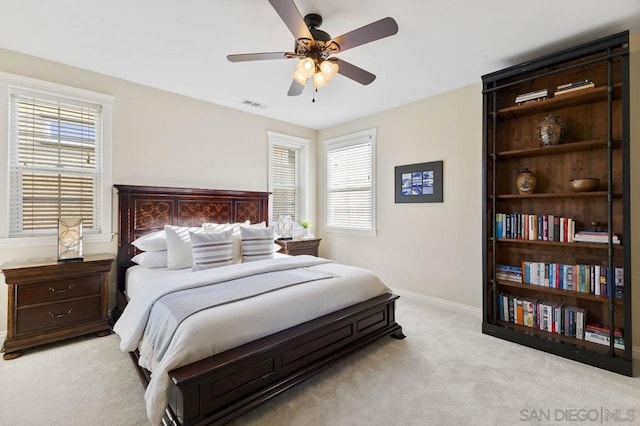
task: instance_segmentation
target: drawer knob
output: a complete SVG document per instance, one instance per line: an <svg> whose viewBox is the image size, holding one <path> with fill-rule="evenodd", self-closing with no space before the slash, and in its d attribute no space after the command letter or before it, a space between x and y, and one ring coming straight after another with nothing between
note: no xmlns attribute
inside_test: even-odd
<svg viewBox="0 0 640 426"><path fill-rule="evenodd" d="M70 290L74 287L74 284L72 284L67 287L69 288L65 288L57 289L52 287L48 287L51 292L58 293L62 293L66 292Z"/></svg>
<svg viewBox="0 0 640 426"><path fill-rule="evenodd" d="M65 317L69 315L73 312L73 308L71 308L65 313L55 314L51 312L48 313L50 316L56 318Z"/></svg>

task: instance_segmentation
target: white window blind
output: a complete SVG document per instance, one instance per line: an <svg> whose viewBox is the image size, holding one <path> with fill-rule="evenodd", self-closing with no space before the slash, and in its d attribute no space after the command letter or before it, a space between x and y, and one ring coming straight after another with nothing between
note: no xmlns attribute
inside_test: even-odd
<svg viewBox="0 0 640 426"><path fill-rule="evenodd" d="M345 137L333 142L329 141L326 146L326 156L327 194L326 207L327 227L332 228L365 231L374 231L374 132L368 131L363 133Z"/></svg>
<svg viewBox="0 0 640 426"><path fill-rule="evenodd" d="M281 215L291 215L294 222L299 222L301 219L300 215L301 207L301 184L300 173L301 149L292 147L273 145L272 150L271 176L272 182L272 216L275 220Z"/></svg>
<svg viewBox="0 0 640 426"><path fill-rule="evenodd" d="M9 236L49 235L57 233L57 217L75 217L83 219L83 227L86 232L100 232L101 192L101 176L102 110L100 105L38 93L13 89L10 98L10 177L9 200L10 215Z"/></svg>

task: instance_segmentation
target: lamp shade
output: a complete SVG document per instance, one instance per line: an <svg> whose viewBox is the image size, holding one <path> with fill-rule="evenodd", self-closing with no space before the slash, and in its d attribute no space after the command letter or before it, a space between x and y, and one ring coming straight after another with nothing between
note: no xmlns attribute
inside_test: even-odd
<svg viewBox="0 0 640 426"><path fill-rule="evenodd" d="M300 74L306 78L309 78L313 76L315 72L315 63L313 59L309 58L304 58L299 61L297 65L297 70Z"/></svg>
<svg viewBox="0 0 640 426"><path fill-rule="evenodd" d="M320 88L325 86L327 85L329 81L326 77L324 73L320 72L316 73L313 77L314 79L314 84L316 88Z"/></svg>
<svg viewBox="0 0 640 426"><path fill-rule="evenodd" d="M339 69L339 68L338 64L334 61L328 60L324 60L320 65L320 69L324 76L327 81L330 81L337 73Z"/></svg>
<svg viewBox="0 0 640 426"><path fill-rule="evenodd" d="M307 78L301 73L297 70L292 74L293 79L303 86L306 85Z"/></svg>

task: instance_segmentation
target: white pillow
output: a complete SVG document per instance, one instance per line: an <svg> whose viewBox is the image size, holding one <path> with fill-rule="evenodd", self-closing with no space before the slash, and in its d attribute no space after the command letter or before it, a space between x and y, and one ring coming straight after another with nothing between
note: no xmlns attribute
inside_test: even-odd
<svg viewBox="0 0 640 426"><path fill-rule="evenodd" d="M131 243L133 245L140 250L143 251L155 252L156 251L167 251L167 244L166 235L164 230L150 233L138 238Z"/></svg>
<svg viewBox="0 0 640 426"><path fill-rule="evenodd" d="M233 262L233 246L232 239L233 229L221 232L199 233L189 232L192 247L193 267L194 271L232 264Z"/></svg>
<svg viewBox="0 0 640 426"><path fill-rule="evenodd" d="M240 230L240 226L248 226L250 222L247 221L242 223L223 224L209 223L203 223L202 226L205 232L218 232L225 231L231 229L233 230L232 240L233 244L233 263L240 263L242 259L242 251Z"/></svg>
<svg viewBox="0 0 640 426"><path fill-rule="evenodd" d="M144 252L140 253L132 258L132 262L136 263L141 266L148 268L167 268L167 250L163 251L152 251Z"/></svg>
<svg viewBox="0 0 640 426"><path fill-rule="evenodd" d="M165 229L167 244L167 250L168 254L167 265L167 269L179 269L188 268L193 267L192 250L189 232L200 233L205 233L201 227L181 227L169 225L165 225Z"/></svg>
<svg viewBox="0 0 640 426"><path fill-rule="evenodd" d="M273 258L274 250L274 232L272 227L265 228L243 227L240 228L242 240L242 262L266 259Z"/></svg>

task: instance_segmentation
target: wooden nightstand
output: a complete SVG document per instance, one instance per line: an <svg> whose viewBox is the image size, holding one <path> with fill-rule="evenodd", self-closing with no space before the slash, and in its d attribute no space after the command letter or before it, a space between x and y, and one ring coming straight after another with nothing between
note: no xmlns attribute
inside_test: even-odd
<svg viewBox="0 0 640 426"><path fill-rule="evenodd" d="M1 267L8 286L8 324L3 356L5 360L16 358L22 354L22 349L95 332L99 335L107 335L111 332L108 316L108 277L114 257L109 254L85 256L84 261L59 263L55 260L5 264Z"/></svg>
<svg viewBox="0 0 640 426"><path fill-rule="evenodd" d="M318 249L321 239L317 238L317 239L288 240L275 240L275 243L282 247L281 253L292 255L309 255L318 256Z"/></svg>

